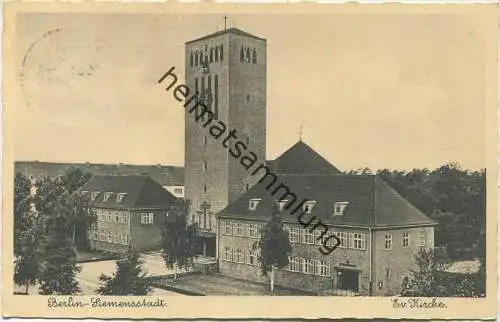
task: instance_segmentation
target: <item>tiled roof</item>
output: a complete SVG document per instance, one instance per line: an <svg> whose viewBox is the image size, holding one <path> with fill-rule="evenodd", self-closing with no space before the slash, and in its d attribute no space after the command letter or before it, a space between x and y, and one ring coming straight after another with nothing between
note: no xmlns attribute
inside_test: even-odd
<svg viewBox="0 0 500 322"><path fill-rule="evenodd" d="M433 225L437 224L408 202L381 179L373 175L280 175L278 181L289 187L290 191L297 195L297 202L289 209L293 209L303 198L317 202L310 214L325 223L337 226L384 227L422 225ZM266 190L267 181L262 184L258 184L219 213L219 217L241 217L251 219L267 219L271 214L272 205L281 197L282 189L273 196L270 192L274 189ZM342 216L333 216L335 202L349 202ZM254 211L249 210L249 200L258 198L262 199ZM297 221L297 212L295 216L285 214L284 221Z"/></svg>
<svg viewBox="0 0 500 322"><path fill-rule="evenodd" d="M281 155L277 159L267 162L274 173L289 174L338 174L342 172L334 166L309 146L300 140Z"/></svg>
<svg viewBox="0 0 500 322"><path fill-rule="evenodd" d="M104 175L98 175L92 177L87 183L77 190L77 193L86 192L90 194L93 192L99 192L92 202L93 206L101 207L134 208L160 208L167 207L177 200L172 194L165 189L157 182L146 175L126 175L122 176ZM125 194L119 202L117 196L120 193ZM106 201L105 199L105 193L112 193Z"/></svg>
<svg viewBox="0 0 500 322"><path fill-rule="evenodd" d="M47 176L55 177L60 175L64 175L71 167L78 168L85 172L89 172L94 175L139 175L146 174L150 176L156 181L165 186L184 186L184 168L176 166L154 165L140 165L118 164L103 164L81 163L60 163L32 161L17 161L15 164L15 171L19 171L28 176L33 176L36 178Z"/></svg>
<svg viewBox="0 0 500 322"><path fill-rule="evenodd" d="M186 42L186 44L187 44L207 39L226 34L234 34L248 37L265 41L267 41L264 39L256 36L236 28L229 28L224 30L215 32L211 34L202 37Z"/></svg>

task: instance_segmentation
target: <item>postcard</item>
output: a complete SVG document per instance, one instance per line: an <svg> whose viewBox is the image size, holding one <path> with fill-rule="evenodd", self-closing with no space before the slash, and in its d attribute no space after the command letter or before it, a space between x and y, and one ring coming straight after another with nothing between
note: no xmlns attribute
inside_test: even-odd
<svg viewBox="0 0 500 322"><path fill-rule="evenodd" d="M4 317L189 319L294 318L484 319L496 317L497 267L497 121L498 42L496 6L488 4L466 5L257 4L175 3L57 3L7 2L4 7L4 97L2 311Z"/></svg>

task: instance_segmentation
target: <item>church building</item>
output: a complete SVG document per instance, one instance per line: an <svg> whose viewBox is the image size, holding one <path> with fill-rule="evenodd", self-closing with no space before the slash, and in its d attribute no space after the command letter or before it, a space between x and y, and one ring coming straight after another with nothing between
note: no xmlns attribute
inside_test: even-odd
<svg viewBox="0 0 500 322"><path fill-rule="evenodd" d="M282 217L293 247L289 260L289 266L276 272L275 284L321 294L367 295L380 296L397 294L414 265L414 254L421 247L433 247L435 223L412 205L380 178L375 175L346 175L301 140L275 160L266 161L266 40L235 28L230 28L187 42L185 48L185 70L186 86L200 94L196 97L212 112L217 120L238 131L238 135L265 165L266 173L250 171L231 155L228 148L211 137L206 128L196 121L186 110L185 126L185 197L190 203L189 222L197 223L203 241L202 255L213 258L221 274L257 282L267 282L260 272L257 252L253 246L259 238L261 229L270 218L272 209L283 209L288 200L271 195L264 181L272 170L273 176L297 195L308 200L300 211L320 219L340 241L339 247L326 256L317 251L322 242L320 232L301 226L295 216Z"/></svg>

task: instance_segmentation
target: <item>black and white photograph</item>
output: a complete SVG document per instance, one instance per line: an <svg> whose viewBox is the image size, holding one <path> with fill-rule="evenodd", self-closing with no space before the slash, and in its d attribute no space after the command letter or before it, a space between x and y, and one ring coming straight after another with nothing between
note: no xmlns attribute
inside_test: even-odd
<svg viewBox="0 0 500 322"><path fill-rule="evenodd" d="M488 6L478 7L476 14L415 11L358 14L353 10L340 13L226 10L182 12L152 10L144 12L26 11L7 18L11 58L5 93L5 170L12 174L4 177L9 208L4 208L4 231L9 230L5 277L13 287L2 289L18 302L43 295L43 307L166 307L183 298L195 298L200 308L208 298L242 296L269 301L303 298L303 302L357 300L351 304L361 310L368 298L385 299L385 306L402 314L432 314L451 309L454 298L494 300L496 289L496 208L489 189L496 184L495 156L487 150L494 146L495 85L496 65Z"/></svg>

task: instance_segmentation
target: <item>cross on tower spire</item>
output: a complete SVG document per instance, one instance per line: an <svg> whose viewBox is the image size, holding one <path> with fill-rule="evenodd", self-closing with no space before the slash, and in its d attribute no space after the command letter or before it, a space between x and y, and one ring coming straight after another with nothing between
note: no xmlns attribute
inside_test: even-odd
<svg viewBox="0 0 500 322"><path fill-rule="evenodd" d="M299 131L299 141L302 141L303 129L303 124L301 124Z"/></svg>
<svg viewBox="0 0 500 322"><path fill-rule="evenodd" d="M227 28L227 14L225 14L224 17L224 30L228 29Z"/></svg>

